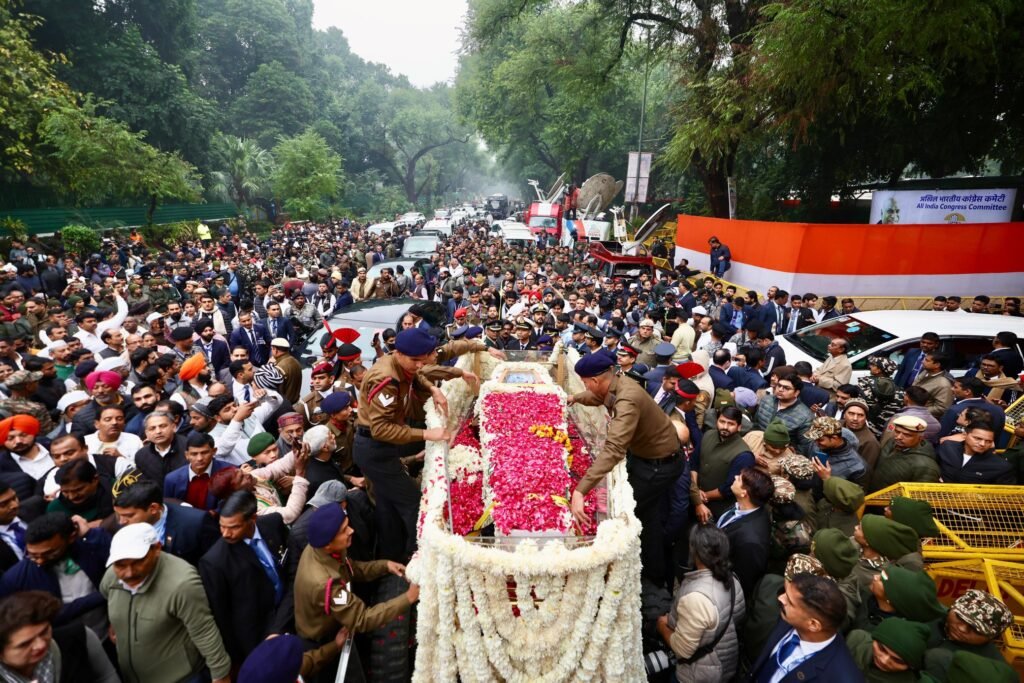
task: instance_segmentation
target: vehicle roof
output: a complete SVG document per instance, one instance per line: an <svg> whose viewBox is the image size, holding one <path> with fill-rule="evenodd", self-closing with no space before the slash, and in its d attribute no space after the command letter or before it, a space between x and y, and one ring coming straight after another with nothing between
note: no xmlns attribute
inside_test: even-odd
<svg viewBox="0 0 1024 683"><path fill-rule="evenodd" d="M1017 318L999 315L977 314L960 314L937 311L918 311L882 310L857 312L851 316L901 337L917 337L930 330L940 335L962 334L981 336L992 336L1001 331L1013 331L1019 336L1024 336L1024 318Z"/></svg>
<svg viewBox="0 0 1024 683"><path fill-rule="evenodd" d="M328 319L328 324L332 330L343 328L352 328L360 331L360 337L353 343L363 351L365 365L371 365L374 353L371 345L374 329L393 329L400 316L406 312L412 304L423 303L432 308L436 308L443 305L435 302L422 302L407 296L394 299L373 299L356 302ZM311 337L302 355L309 357L320 355L320 340L323 335L315 332ZM437 308L439 320L434 323L443 322L443 312Z"/></svg>

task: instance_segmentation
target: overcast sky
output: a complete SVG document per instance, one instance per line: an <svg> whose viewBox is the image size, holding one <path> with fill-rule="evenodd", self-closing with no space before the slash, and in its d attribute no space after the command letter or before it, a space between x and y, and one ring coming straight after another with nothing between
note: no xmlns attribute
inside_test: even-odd
<svg viewBox="0 0 1024 683"><path fill-rule="evenodd" d="M423 87L454 78L456 70L459 33L467 8L466 0L314 0L314 27L321 30L334 25L343 31L353 52L366 60L386 64L393 72L406 75L414 85Z"/></svg>

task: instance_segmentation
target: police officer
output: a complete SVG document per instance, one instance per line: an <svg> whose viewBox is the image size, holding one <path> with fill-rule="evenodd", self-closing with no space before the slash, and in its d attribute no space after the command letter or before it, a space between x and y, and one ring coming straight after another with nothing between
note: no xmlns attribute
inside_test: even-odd
<svg viewBox="0 0 1024 683"><path fill-rule="evenodd" d="M301 398L296 407L304 420L304 428L307 430L314 426L327 423L328 418L321 408L321 403L326 396L332 393L334 377L332 364L325 362L321 362L314 366L311 373L311 391Z"/></svg>
<svg viewBox="0 0 1024 683"><path fill-rule="evenodd" d="M605 406L611 415L604 447L577 486L571 501L572 513L580 523L585 523L584 498L617 463L626 458L629 481L636 501L636 515L641 523L641 553L644 577L662 586L666 581L662 523L660 512L670 490L681 476L686 476L686 461L674 425L640 384L616 374L613 355L605 353L593 353L583 357L574 365L587 390L571 396L568 402L591 406Z"/></svg>
<svg viewBox="0 0 1024 683"><path fill-rule="evenodd" d="M424 429L410 426L407 422L415 404L420 410L427 395L432 396L440 410L447 410L447 401L441 391L421 372L434 361L438 340L423 329L415 328L400 332L396 338L394 352L379 359L366 373L360 393L362 398L357 421L354 448L355 461L364 475L372 482L376 498L376 513L382 556L407 561L416 545L416 525L420 496L419 487L402 466L400 458L410 454L409 446L424 441L445 441L451 435L443 428ZM476 380L472 373L464 373L468 381Z"/></svg>
<svg viewBox="0 0 1024 683"><path fill-rule="evenodd" d="M414 583L403 593L384 602L371 606L366 605L353 590L352 581L373 581L389 573L404 578L405 566L396 562L384 560L361 562L347 558L354 532L344 508L338 504L329 503L317 508L310 516L307 529L308 545L303 551L296 571L294 589L296 634L317 646L330 642L343 626L352 635L369 632L382 627L400 615L407 613L419 598L419 588ZM357 648L351 650L350 668L361 669ZM361 675L352 680L363 680Z"/></svg>

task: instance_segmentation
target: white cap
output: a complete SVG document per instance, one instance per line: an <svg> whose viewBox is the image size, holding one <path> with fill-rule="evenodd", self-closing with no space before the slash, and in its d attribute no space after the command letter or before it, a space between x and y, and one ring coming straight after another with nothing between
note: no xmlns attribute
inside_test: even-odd
<svg viewBox="0 0 1024 683"><path fill-rule="evenodd" d="M162 319L164 316L158 312L154 312L150 314L145 319L147 323L152 323L153 321Z"/></svg>
<svg viewBox="0 0 1024 683"><path fill-rule="evenodd" d="M64 394L59 400L56 407L59 412L63 413L68 407L81 402L90 400L91 396L85 391L78 390Z"/></svg>
<svg viewBox="0 0 1024 683"><path fill-rule="evenodd" d="M148 523L135 523L122 528L114 535L110 547L110 554L106 563L108 567L118 561L128 559L136 560L145 557L153 545L160 542L156 529Z"/></svg>
<svg viewBox="0 0 1024 683"><path fill-rule="evenodd" d="M45 349L52 351L57 349L66 348L68 345L66 341L62 340L52 341Z"/></svg>
<svg viewBox="0 0 1024 683"><path fill-rule="evenodd" d="M274 338L271 343L271 346L278 348L289 349L291 348L291 344L287 339L278 337L280 338Z"/></svg>
<svg viewBox="0 0 1024 683"><path fill-rule="evenodd" d="M106 358L100 361L96 367L96 371L103 371L114 370L128 366L128 362L121 356L115 356L110 358Z"/></svg>
<svg viewBox="0 0 1024 683"><path fill-rule="evenodd" d="M692 308L690 312L695 313L702 315L707 315L708 311L705 307L699 305Z"/></svg>

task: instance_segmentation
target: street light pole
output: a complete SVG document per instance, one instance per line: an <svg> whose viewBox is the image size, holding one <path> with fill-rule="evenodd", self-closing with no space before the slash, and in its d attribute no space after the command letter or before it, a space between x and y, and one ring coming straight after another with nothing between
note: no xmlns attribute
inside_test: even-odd
<svg viewBox="0 0 1024 683"><path fill-rule="evenodd" d="M638 213L638 195L640 179L641 162L644 130L646 105L647 100L650 62L650 51L651 43L650 26L646 27L647 39L647 50L645 54L645 68L641 108L639 120L639 129L637 151L637 158L636 175L634 179L634 186L633 191L634 197L631 215L631 221Z"/></svg>

